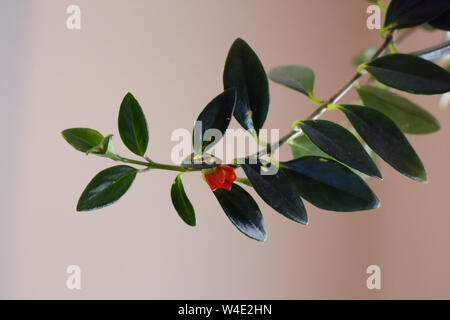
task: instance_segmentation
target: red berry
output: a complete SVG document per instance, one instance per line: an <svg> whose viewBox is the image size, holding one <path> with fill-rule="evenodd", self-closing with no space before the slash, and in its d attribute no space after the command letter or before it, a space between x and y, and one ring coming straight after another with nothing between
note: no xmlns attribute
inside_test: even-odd
<svg viewBox="0 0 450 320"><path fill-rule="evenodd" d="M232 182L236 180L237 176L232 167L224 165L220 165L213 169L212 173L205 173L205 178L212 191L214 191L219 188L223 188L231 191Z"/></svg>

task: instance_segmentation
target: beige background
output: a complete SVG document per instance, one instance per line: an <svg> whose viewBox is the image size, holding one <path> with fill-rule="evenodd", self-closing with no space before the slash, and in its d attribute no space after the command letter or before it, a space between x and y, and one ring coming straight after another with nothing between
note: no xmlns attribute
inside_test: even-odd
<svg viewBox="0 0 450 320"><path fill-rule="evenodd" d="M428 169L430 184L416 183L385 167L385 181L369 181L382 201L382 208L372 212L336 213L321 211L308 205L311 224L307 227L289 221L258 200L265 216L269 239L264 244L248 240L233 227L199 175L186 176L184 182L197 213L198 227L190 228L182 223L172 208L169 191L175 173L154 171L138 177L129 193L115 205L90 214L76 214L75 207L78 197L89 180L100 170L114 164L107 160L84 156L70 148L60 136L60 131L69 127L84 126L93 127L104 133L115 133L117 151L127 154L119 139L116 126L118 107L125 93L130 90L138 98L148 118L150 129L149 156L158 161L170 161L170 135L175 128L189 128L204 105L221 90L221 73L228 48L237 36L246 39L259 55L267 69L283 64L302 64L314 68L317 78L316 92L320 99L328 97L354 74L348 60L363 48L380 43L379 33L365 28L367 2L360 0L287 1L261 0L121 1L3 0L0 23L2 46L1 58L2 128L0 246L0 298L262 298L279 299L332 298L450 298L449 167L449 112L437 109L438 97L412 97L440 119L443 129L437 134L410 138ZM279 128L286 133L292 121L306 117L315 108L303 96L271 83L272 104L266 128ZM79 4L82 10L82 31L66 30L66 9L69 4ZM443 36L420 32L400 49L407 50L417 49L439 42ZM366 266L376 264L382 267L382 291L371 291L366 288ZM82 291L66 290L66 266L76 264L82 267ZM355 96L351 93L344 101L351 102Z"/></svg>

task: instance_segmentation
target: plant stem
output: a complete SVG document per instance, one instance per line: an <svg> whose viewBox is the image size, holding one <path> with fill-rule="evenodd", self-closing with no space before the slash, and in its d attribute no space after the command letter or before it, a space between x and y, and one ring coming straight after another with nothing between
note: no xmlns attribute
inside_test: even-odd
<svg viewBox="0 0 450 320"><path fill-rule="evenodd" d="M350 81L347 82L344 86L325 102L314 111L306 120L315 120L319 118L327 109L328 105L337 103L354 85L364 74L360 72L357 72ZM294 130L289 133L283 137L277 142L272 144L268 147L258 153L258 158L274 151L291 140L301 135L303 131L299 130ZM369 61L370 62L382 55L393 39L393 31L389 31L386 35L385 41L383 43L374 54Z"/></svg>
<svg viewBox="0 0 450 320"><path fill-rule="evenodd" d="M199 171L199 169L194 169L186 168L179 166L172 165L159 163L151 161L150 159L146 158L147 162L140 161L118 156L118 157L117 161L121 161L121 162L145 166L146 168L145 170L157 169L175 171L180 172L195 171Z"/></svg>
<svg viewBox="0 0 450 320"><path fill-rule="evenodd" d="M318 107L311 115L307 117L307 120L317 120L322 114L326 112L329 105L337 103L355 84L363 75L363 73L358 71L345 85L332 96ZM122 157L119 156L116 161L140 165L147 167L145 170L157 169L181 172L196 171L201 171L201 168L188 168L180 166L157 163L147 158L146 157L147 162L139 161ZM261 151L253 155L246 157L248 158L256 156L259 157L269 154L276 150L291 140L301 135L303 131L299 130L294 130L284 136L277 142L271 144ZM389 31L386 35L385 40L368 62L370 62L382 55L392 42L394 33L393 31ZM233 163L228 165L236 168L240 167L242 165Z"/></svg>

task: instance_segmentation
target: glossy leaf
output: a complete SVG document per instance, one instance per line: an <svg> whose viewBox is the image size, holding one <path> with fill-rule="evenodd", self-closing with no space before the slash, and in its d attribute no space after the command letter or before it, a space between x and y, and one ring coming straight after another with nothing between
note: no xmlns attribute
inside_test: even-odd
<svg viewBox="0 0 450 320"><path fill-rule="evenodd" d="M240 231L251 238L260 241L265 241L267 237L266 229L263 217L258 206L255 201L244 189L233 183L230 191L223 189L218 189L213 192L226 214L231 221L238 229Z"/></svg>
<svg viewBox="0 0 450 320"><path fill-rule="evenodd" d="M191 226L196 226L196 219L194 209L185 191L181 178L181 173L177 175L177 176L171 187L171 199L174 206L178 214L183 221L187 224Z"/></svg>
<svg viewBox="0 0 450 320"><path fill-rule="evenodd" d="M282 168L279 168L276 174L265 175L261 174L262 163L258 161L258 164L249 164L243 165L244 172L252 184L255 190L264 201L274 209L288 218L303 224L307 224L308 220L306 210L302 201L301 200L295 187L289 179Z"/></svg>
<svg viewBox="0 0 450 320"><path fill-rule="evenodd" d="M65 140L77 150L85 153L92 148L100 144L105 137L99 132L95 130L88 128L72 128L62 131L62 135Z"/></svg>
<svg viewBox="0 0 450 320"><path fill-rule="evenodd" d="M435 28L437 28L443 30L450 31L450 10L446 11L446 12L439 16L435 19L431 21L429 21L429 24Z"/></svg>
<svg viewBox="0 0 450 320"><path fill-rule="evenodd" d="M379 200L366 183L361 178L346 167L333 160L320 157L308 156L287 162L283 162L282 166L286 168L285 173L295 185L300 195L306 200L319 208L327 210L347 212L374 209L379 207Z"/></svg>
<svg viewBox="0 0 450 320"><path fill-rule="evenodd" d="M298 137L289 141L288 143L290 146L292 154L295 159L308 156L313 156L325 158L334 160L340 163L340 162L331 156L327 154L320 149L311 141L307 135L302 135ZM361 138L361 142L364 143L364 149L370 154L370 156L378 168L377 158L378 159L375 153L368 147ZM369 176L365 174L342 163L341 163L363 179L369 178Z"/></svg>
<svg viewBox="0 0 450 320"><path fill-rule="evenodd" d="M364 104L383 113L396 123L399 128L405 133L414 134L425 134L438 131L440 127L438 120L435 118L427 111L407 99L385 89L369 86L364 86L356 88Z"/></svg>
<svg viewBox="0 0 450 320"><path fill-rule="evenodd" d="M355 129L366 142L373 151L377 153L380 157L398 171L403 174L415 180L422 181L426 181L427 177L425 169L420 159L404 135L395 123L385 115L371 108L367 107L352 105L341 105L340 108L345 114Z"/></svg>
<svg viewBox="0 0 450 320"><path fill-rule="evenodd" d="M371 62L367 65L366 70L374 76L377 80L386 85L397 89L417 94L438 94L450 91L450 73L436 64L421 58L412 55L404 54L391 54L377 59Z"/></svg>
<svg viewBox="0 0 450 320"><path fill-rule="evenodd" d="M299 121L298 125L314 144L318 146L322 151L343 163L364 173L370 176L382 179L381 174L377 167L371 158L366 152L356 137L346 129L343 127L330 121L324 120L307 120L303 121Z"/></svg>
<svg viewBox="0 0 450 320"><path fill-rule="evenodd" d="M120 108L118 122L119 132L122 140L129 150L140 156L144 156L148 145L149 136L147 122L144 114L138 102L131 93L128 93L123 100Z"/></svg>
<svg viewBox="0 0 450 320"><path fill-rule="evenodd" d="M201 125L201 128L194 128L193 136L194 142L194 146L197 150L195 152L200 153L215 145L219 140L207 141L203 140L205 132L210 129L217 129L221 134L223 136L231 121L236 101L236 91L233 89L228 89L213 99L202 111L197 119L196 125Z"/></svg>
<svg viewBox="0 0 450 320"><path fill-rule="evenodd" d="M237 97L234 115L237 120L244 128L257 135L259 131L263 126L268 114L270 101L268 80L263 66L256 54L246 42L241 39L237 39L233 44L227 56L223 77L224 89L234 88L237 92Z"/></svg>
<svg viewBox="0 0 450 320"><path fill-rule="evenodd" d="M301 66L288 65L284 66L280 66L270 71L268 75L271 80L275 82L286 86L302 93L309 97L314 97L313 93L314 89L315 76L313 70L307 67Z"/></svg>
<svg viewBox="0 0 450 320"><path fill-rule="evenodd" d="M446 0L392 0L388 8L384 25L385 29L396 29L412 27L428 22L443 14L446 10L450 9L450 2Z"/></svg>
<svg viewBox="0 0 450 320"><path fill-rule="evenodd" d="M352 66L353 64L356 68L357 67L362 64L367 62L373 57L377 50L375 47L370 47L361 52L359 55L352 59Z"/></svg>
<svg viewBox="0 0 450 320"><path fill-rule="evenodd" d="M138 172L138 170L129 166L123 165L111 167L102 171L95 176L84 190L77 204L77 211L87 211L101 208L108 205L112 204L123 196L132 184Z"/></svg>

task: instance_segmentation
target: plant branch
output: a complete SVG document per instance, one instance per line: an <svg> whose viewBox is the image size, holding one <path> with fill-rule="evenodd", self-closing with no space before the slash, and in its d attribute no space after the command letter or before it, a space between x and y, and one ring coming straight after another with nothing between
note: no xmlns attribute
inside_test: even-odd
<svg viewBox="0 0 450 320"><path fill-rule="evenodd" d="M363 73L358 71L353 77L350 81L349 81L339 90L331 97L327 100L312 113L306 120L314 120L319 118L327 109L328 105L337 103L354 85L363 75ZM270 146L258 153L258 157L263 156L274 151L291 140L301 135L303 131L299 130L294 130L289 133L283 137L277 142L270 145ZM374 54L369 61L370 62L382 55L393 40L393 31L391 31L386 34L385 40L382 44Z"/></svg>

